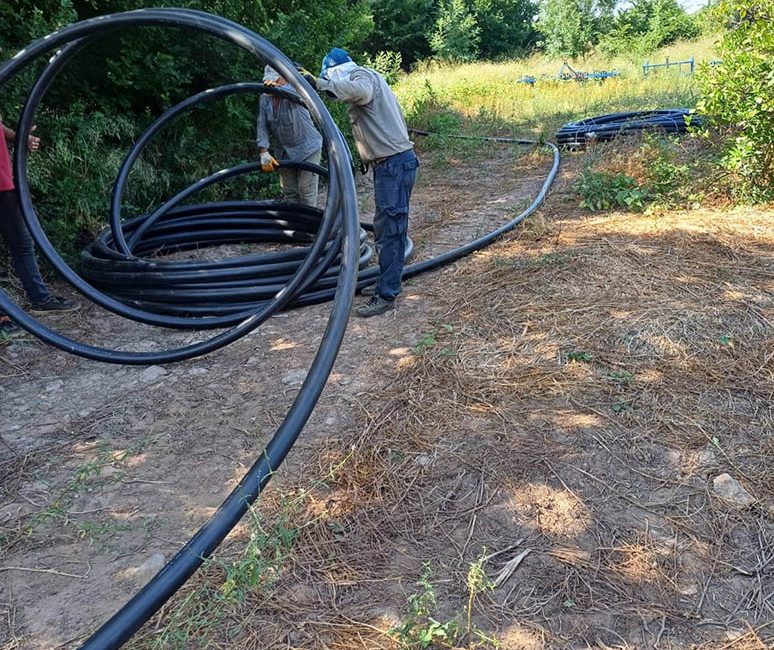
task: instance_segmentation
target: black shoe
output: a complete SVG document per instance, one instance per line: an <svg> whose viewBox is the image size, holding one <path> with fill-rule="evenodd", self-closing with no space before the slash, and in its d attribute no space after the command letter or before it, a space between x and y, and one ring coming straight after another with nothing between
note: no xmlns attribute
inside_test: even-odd
<svg viewBox="0 0 774 650"><path fill-rule="evenodd" d="M8 316L2 316L0 319L0 343L3 343L22 334L23 330L16 325Z"/></svg>
<svg viewBox="0 0 774 650"><path fill-rule="evenodd" d="M379 315L395 308L395 300L389 300L378 295L373 295L369 301L356 309L356 313L358 316L367 318L372 316Z"/></svg>
<svg viewBox="0 0 774 650"><path fill-rule="evenodd" d="M77 302L64 298L50 295L40 302L31 304L30 312L34 314L40 314L52 312L60 312L60 313L78 310L81 306Z"/></svg>

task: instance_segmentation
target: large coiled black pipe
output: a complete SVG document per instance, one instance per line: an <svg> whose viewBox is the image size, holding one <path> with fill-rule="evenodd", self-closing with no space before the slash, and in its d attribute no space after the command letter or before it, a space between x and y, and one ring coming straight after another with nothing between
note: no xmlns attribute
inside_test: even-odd
<svg viewBox="0 0 774 650"><path fill-rule="evenodd" d="M201 354L229 343L255 328L272 313L292 300L298 290L322 272L315 273L315 266L329 257L326 247L332 232L341 242L340 271L337 278L337 289L328 324L316 356L289 412L264 451L236 488L207 523L146 586L85 644L85 648L102 649L119 647L180 587L211 553L239 520L264 488L291 448L312 411L330 372L344 334L354 292L359 247L356 197L346 144L320 99L295 70L292 62L271 44L252 32L230 21L195 11L172 9L151 9L106 16L72 25L34 43L0 68L0 86L40 57L59 47L115 29L146 25L164 25L199 30L231 41L255 55L262 62L268 62L292 84L325 134L329 166L329 194L324 215L314 242L293 277L266 305L228 332L214 337L205 343L160 353L128 352L99 348L75 341L49 329L26 314L0 290L0 306L27 330L51 344L80 355L104 361L140 364L166 362ZM147 313L126 306L94 289L66 266L43 232L31 202L26 176L26 150L19 146L14 155L14 172L23 214L37 244L60 273L84 295L113 311L147 322ZM20 141L26 141L39 103L49 81L43 78L31 90L20 118L17 133Z"/></svg>
<svg viewBox="0 0 774 650"><path fill-rule="evenodd" d="M670 134L684 134L690 125L698 126L701 122L700 117L683 108L612 113L565 124L556 134L556 143L565 147L581 148L591 141L608 141L622 135L645 131L654 131Z"/></svg>
<svg viewBox="0 0 774 650"><path fill-rule="evenodd" d="M34 60L63 45L67 46L49 65L29 93L17 130L20 141L28 136L37 108L45 92L62 65L89 40L129 26L165 25L192 28L233 42L254 54L261 62L270 61L291 83L325 134L328 157L331 162L328 201L315 241L288 284L266 304L258 304L252 314L233 328L204 342L160 352L127 352L97 347L73 340L42 325L14 304L5 293L0 293L0 306L25 329L51 344L71 352L102 361L136 364L162 363L184 359L206 353L230 343L252 330L272 314L292 301L301 288L315 281L331 264L336 254L327 243L331 234L343 241L343 230L337 226L337 220L356 219L356 204L353 179L348 165L349 153L344 141L319 98L295 70L293 64L275 47L257 35L234 23L202 12L170 9L148 9L97 18L70 26L34 43L0 68L0 85L5 83ZM30 199L26 176L26 150L17 147L14 158L14 168L22 211L35 241L46 256L68 282L92 301L116 313L145 323L160 324L158 315L127 305L96 289L69 268L51 245L41 227ZM167 316L169 326L190 326L189 319ZM357 245L353 239L342 253L354 256L351 265L357 257ZM351 301L350 295L344 307L340 300L334 311L348 312Z"/></svg>
<svg viewBox="0 0 774 650"><path fill-rule="evenodd" d="M328 196L324 212L264 201L180 206L180 202L211 182L256 169L251 164L216 173L166 203L149 217L120 218L121 182L115 188L110 230L103 233L84 256L84 265L96 284L125 287L118 299L98 289L67 266L48 241L32 204L26 174L26 150L19 146L14 155L14 171L23 215L39 248L72 286L98 305L136 321L173 327L214 327L235 323L231 329L199 344L158 352L131 352L95 347L69 338L35 321L0 290L0 307L32 334L61 349L100 361L133 364L167 363L207 353L240 338L284 306L334 298L329 321L314 361L288 414L259 458L213 516L139 593L133 598L82 646L91 650L118 648L180 588L232 529L262 491L295 442L316 403L332 367L343 336L355 288L373 282L379 269L364 269L370 254L358 222L355 191L347 145L318 97L279 50L253 32L230 21L198 11L179 9L146 9L96 18L72 25L36 42L0 68L0 87L39 58L62 47L31 89L19 121L17 136L22 143L28 137L39 103L58 71L86 44L115 30L141 26L166 26L196 30L233 42L279 71L291 84L323 132L328 160ZM307 244L301 248L248 260L261 268L246 269L243 259L174 263L139 257L153 251L178 250L202 242L225 243L254 239ZM404 278L444 264L485 246L518 224L541 203L558 169L558 151L553 148L553 166L537 197L526 210L493 232L436 258L406 267ZM217 292L228 283L228 293L243 287L238 301L224 304ZM205 302L197 306L176 298L177 291L199 293ZM210 286L193 286L193 276L206 275ZM492 139L507 142L530 142L505 138Z"/></svg>

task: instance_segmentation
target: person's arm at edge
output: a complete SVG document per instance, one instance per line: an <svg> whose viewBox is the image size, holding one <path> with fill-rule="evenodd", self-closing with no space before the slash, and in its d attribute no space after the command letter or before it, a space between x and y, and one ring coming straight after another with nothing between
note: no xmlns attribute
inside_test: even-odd
<svg viewBox="0 0 774 650"><path fill-rule="evenodd" d="M10 143L16 143L16 132L12 129L11 129L3 123L2 126L3 131L3 135L6 141ZM34 151L38 149L40 144L40 139L36 136L30 135L28 139L28 151Z"/></svg>

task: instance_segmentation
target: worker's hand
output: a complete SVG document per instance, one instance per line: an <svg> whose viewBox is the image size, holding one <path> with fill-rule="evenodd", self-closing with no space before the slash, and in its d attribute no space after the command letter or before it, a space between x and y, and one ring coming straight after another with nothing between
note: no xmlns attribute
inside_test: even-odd
<svg viewBox="0 0 774 650"><path fill-rule="evenodd" d="M262 171L268 173L273 171L278 168L279 164L277 160L268 152L263 152L260 157L261 167Z"/></svg>
<svg viewBox="0 0 774 650"><path fill-rule="evenodd" d="M33 152L38 150L40 146L40 138L33 135L28 135L27 145L28 151ZM37 126L32 126L31 131L35 131Z"/></svg>
<svg viewBox="0 0 774 650"><path fill-rule="evenodd" d="M317 78L309 71L303 67L297 64L296 69L307 82L311 85L313 89L317 90Z"/></svg>

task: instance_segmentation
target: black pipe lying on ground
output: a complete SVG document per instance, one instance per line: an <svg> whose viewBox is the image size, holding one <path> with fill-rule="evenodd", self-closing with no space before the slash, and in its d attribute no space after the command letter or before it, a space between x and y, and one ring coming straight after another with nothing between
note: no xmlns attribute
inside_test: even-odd
<svg viewBox="0 0 774 650"><path fill-rule="evenodd" d="M555 139L558 145L570 148L581 148L591 141L609 141L619 136L646 131L652 131L669 134L681 134L686 132L689 126L698 126L702 124L700 116L691 113L687 108L668 109L614 113L590 118L566 124L556 134Z"/></svg>
<svg viewBox="0 0 774 650"><path fill-rule="evenodd" d="M36 244L61 275L89 300L117 314L139 322L170 327L217 327L229 322L234 327L203 342L158 352L135 352L94 346L65 336L30 317L0 289L0 307L29 332L47 343L74 354L104 362L143 365L188 359L218 349L247 334L283 307L333 298L330 317L315 358L289 412L262 453L214 515L149 583L144 587L81 647L89 650L118 648L129 639L190 577L233 528L262 491L295 443L321 394L341 344L356 287L374 282L378 268L364 269L370 257L358 219L354 181L348 147L319 97L298 73L293 63L268 41L240 25L203 12L181 9L145 9L95 18L72 25L33 43L0 68L0 87L41 58L60 49L29 91L17 129L17 138L23 142L28 138L41 100L59 70L91 40L128 27L157 26L191 29L230 41L276 69L292 85L322 131L329 163L327 200L324 211L272 202L227 203L178 206L179 202L209 182L255 169L255 162L214 175L167 202L165 209L143 217L121 220L119 210L111 214L111 230L103 232L85 255L84 264L96 284L121 287L117 298L89 283L67 266L47 238L32 204L27 177L27 152L23 146L14 151L14 173L22 212ZM305 246L245 261L239 258L219 261L167 262L137 256L205 245L266 240ZM558 170L559 151L551 144L553 166L531 206L495 231L440 256L406 267L404 278L446 264L487 245L525 219L542 202ZM218 291L240 294L237 302L224 303ZM195 275L207 275L204 287L191 282ZM530 143L524 140L491 137L492 141ZM192 297L204 298L204 306L187 302ZM114 206L120 206L120 191L114 191ZM177 291L190 294L178 302Z"/></svg>

